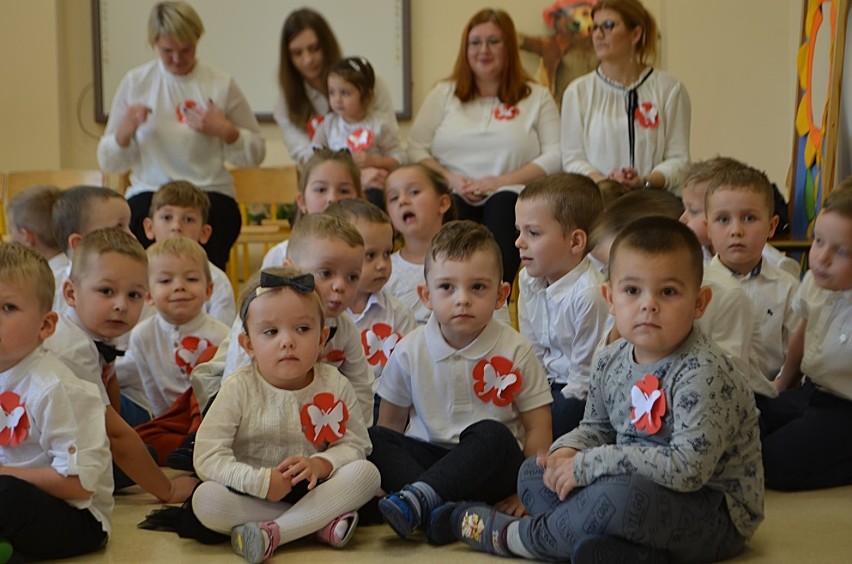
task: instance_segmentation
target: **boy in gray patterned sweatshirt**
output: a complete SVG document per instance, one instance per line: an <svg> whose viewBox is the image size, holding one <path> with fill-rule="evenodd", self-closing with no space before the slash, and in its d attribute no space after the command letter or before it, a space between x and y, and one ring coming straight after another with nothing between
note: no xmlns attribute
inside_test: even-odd
<svg viewBox="0 0 852 564"><path fill-rule="evenodd" d="M700 245L691 230L675 221L655 216L634 222L621 233L611 248L610 277L603 290L621 337L597 356L584 418L578 428L556 440L547 454L526 460L518 477L518 493L532 518L518 520L481 503L439 508L454 536L479 550L501 555L576 562L682 561L703 562L722 560L740 553L763 518L764 485L756 407L752 393L721 350L692 325L712 298L709 288L701 287L703 260Z"/></svg>

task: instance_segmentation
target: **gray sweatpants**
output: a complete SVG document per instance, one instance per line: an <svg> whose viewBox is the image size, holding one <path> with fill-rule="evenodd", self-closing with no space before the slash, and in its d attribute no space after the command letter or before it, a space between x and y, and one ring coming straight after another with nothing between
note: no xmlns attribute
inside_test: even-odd
<svg viewBox="0 0 852 564"><path fill-rule="evenodd" d="M532 518L521 520L519 526L520 539L526 548L540 560L568 560L577 543L590 536L606 535L619 537L638 544L668 551L674 562L711 562L729 558L742 551L745 542L729 517L723 493L704 488L696 492L684 493L676 492L636 475L622 475L602 477L586 487L576 489L563 502L543 484L543 471L531 456L522 465L518 479L518 493Z"/></svg>

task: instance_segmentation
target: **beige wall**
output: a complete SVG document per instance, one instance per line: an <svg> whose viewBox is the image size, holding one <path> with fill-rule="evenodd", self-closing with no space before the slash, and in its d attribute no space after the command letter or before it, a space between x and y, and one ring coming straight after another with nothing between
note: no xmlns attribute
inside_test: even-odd
<svg viewBox="0 0 852 564"><path fill-rule="evenodd" d="M774 181L783 182L790 159L795 98L795 57L802 0L646 0L646 5L658 17L663 35L661 66L685 82L692 101L692 158L705 158L719 153L738 157L766 170ZM101 126L93 121L91 29L90 0L1 0L0 5L0 43L4 83L0 107L0 126L4 132L0 146L0 170L46 167L96 167L95 149ZM546 33L540 13L550 0L411 0L413 100L415 111L433 83L450 73L463 24L483 4L504 8L512 14L519 32ZM268 144L266 166L290 162L275 125L263 125ZM524 63L532 72L538 64L532 55L524 55ZM77 119L77 102L81 103L81 124ZM403 136L411 124L402 123ZM18 61L15 52L26 56Z"/></svg>

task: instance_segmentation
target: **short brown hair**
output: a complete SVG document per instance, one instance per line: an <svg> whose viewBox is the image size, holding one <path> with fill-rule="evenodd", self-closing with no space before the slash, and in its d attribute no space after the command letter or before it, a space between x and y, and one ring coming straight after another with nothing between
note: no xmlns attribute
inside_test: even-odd
<svg viewBox="0 0 852 564"><path fill-rule="evenodd" d="M169 256L170 257L177 257L191 260L199 264L206 277L207 283L212 282L212 278L208 256L203 248L200 244L193 240L182 236L178 236L155 242L146 251L149 263L159 257Z"/></svg>
<svg viewBox="0 0 852 564"><path fill-rule="evenodd" d="M323 213L306 215L294 226L287 247L287 257L298 265L302 256L306 253L310 253L318 239L336 239L341 241L353 248L364 247L364 240L352 223L345 219Z"/></svg>
<svg viewBox="0 0 852 564"><path fill-rule="evenodd" d="M428 273L433 262L439 260L465 261L478 251L485 251L493 256L498 272L498 278L502 280L503 272L502 255L499 247L490 231L481 224L468 220L455 220L444 224L432 240L427 251L424 263L424 278L428 277Z"/></svg>
<svg viewBox="0 0 852 564"><path fill-rule="evenodd" d="M83 235L87 232L90 221L91 202L108 200L114 198L124 200L124 196L109 188L99 186L81 185L64 190L55 202L53 209L53 228L55 239L65 253L69 250L68 243L69 236L76 233Z"/></svg>
<svg viewBox="0 0 852 564"><path fill-rule="evenodd" d="M609 265L612 272L619 254L628 250L638 251L650 255L658 255L686 251L689 257L688 262L684 267L689 269L694 279L695 287L700 287L703 279L704 268L702 247L695 234L690 228L676 219L658 216L649 216L637 220L629 224L615 239L610 251Z"/></svg>
<svg viewBox="0 0 852 564"><path fill-rule="evenodd" d="M195 45L204 32L204 26L199 16L192 6L185 2L179 1L167 1L156 4L150 12L148 24L148 37L149 45L154 46L160 37L166 37L181 43Z"/></svg>
<svg viewBox="0 0 852 564"><path fill-rule="evenodd" d="M336 217L340 217L352 223L354 223L359 220L374 224L386 224L390 225L391 221L386 212L374 204L368 201L360 199L344 199L333 202L323 213Z"/></svg>
<svg viewBox="0 0 852 564"><path fill-rule="evenodd" d="M589 247L593 248L609 237L614 237L624 230L626 226L639 219L650 216L663 216L677 220L683 214L683 206L681 201L675 196L668 192L660 190L638 190L630 192L619 198L607 209L600 216L589 234Z"/></svg>
<svg viewBox="0 0 852 564"><path fill-rule="evenodd" d="M531 89L528 83L530 79L523 67L520 58L517 40L517 33L512 19L506 11L487 8L479 11L468 21L462 34L459 50L452 75L450 79L455 82L455 96L464 103L470 101L477 97L476 85L472 70L469 65L467 53L469 48L468 43L469 35L473 27L481 24L490 22L496 25L502 32L506 67L503 71L497 96L502 103L513 106L531 94Z"/></svg>
<svg viewBox="0 0 852 564"><path fill-rule="evenodd" d="M580 229L588 234L598 217L603 211L603 201L600 190L596 184L588 177L580 174L562 172L540 178L528 184L519 194L518 201L535 200L540 200L547 204L554 218L562 227L563 235L574 229Z"/></svg>
<svg viewBox="0 0 852 564"><path fill-rule="evenodd" d="M165 183L154 193L149 210L149 217L153 217L158 210L165 206L171 206L195 209L201 214L202 222L207 224L211 205L209 195L189 181L180 180Z"/></svg>
<svg viewBox="0 0 852 564"><path fill-rule="evenodd" d="M132 259L147 267L148 261L146 251L135 237L120 228L112 227L94 231L84 236L73 254L70 278L77 282L85 272L89 262L89 258L93 256L100 256L109 252L114 252Z"/></svg>
<svg viewBox="0 0 852 564"><path fill-rule="evenodd" d="M852 190L848 189L852 184L852 177L845 180L829 194L823 203L821 208L821 212L826 213L830 212L839 214L848 220L852 220Z"/></svg>
<svg viewBox="0 0 852 564"><path fill-rule="evenodd" d="M43 312L51 311L55 290L55 278L45 258L33 250L23 245L16 243L0 243L0 280L11 283L31 285L35 287L36 295Z"/></svg>
<svg viewBox="0 0 852 564"><path fill-rule="evenodd" d="M247 332L245 325L248 314L248 307L251 301L255 299L258 295L257 291L260 287L260 281L261 273L265 272L281 278L290 279L306 274L299 269L293 266L282 266L280 267L272 267L257 271L247 280L239 298L239 310L240 319L243 324L244 332ZM267 290L271 292L280 292L286 288L301 295L309 296L313 298L316 303L320 321L320 328L324 328L324 320L323 301L316 288L309 293L303 292L292 286L283 286Z"/></svg>
<svg viewBox="0 0 852 564"><path fill-rule="evenodd" d="M720 167L717 174L710 180L705 193L705 210L709 210L710 197L719 191L730 190L756 193L763 198L770 219L774 214L774 193L771 183L764 173L741 162L726 158L726 163Z"/></svg>
<svg viewBox="0 0 852 564"><path fill-rule="evenodd" d="M41 245L61 252L61 247L57 241L53 229L53 218L52 211L55 203L61 194L61 190L54 185L34 185L15 195L6 205L6 214L10 228L25 229L31 232L38 240Z"/></svg>
<svg viewBox="0 0 852 564"><path fill-rule="evenodd" d="M742 165L741 162L729 157L718 156L708 159L693 163L687 168L681 184L684 190L691 188L695 184L708 182L721 174L730 167Z"/></svg>
<svg viewBox="0 0 852 564"><path fill-rule="evenodd" d="M638 27L642 27L643 33L636 47L639 62L645 65L653 64L656 57L659 38L659 30L655 19L639 0L598 0L592 10L592 17L599 11L605 9L612 10L618 13L621 17L628 29L632 30Z"/></svg>

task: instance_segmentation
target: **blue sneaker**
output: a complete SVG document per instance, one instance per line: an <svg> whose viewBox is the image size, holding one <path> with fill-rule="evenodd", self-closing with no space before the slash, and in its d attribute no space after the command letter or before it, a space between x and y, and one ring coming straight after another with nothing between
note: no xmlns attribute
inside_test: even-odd
<svg viewBox="0 0 852 564"><path fill-rule="evenodd" d="M416 515L414 510L401 493L393 493L378 501L379 510L386 521L395 532L402 538L409 537L420 522Z"/></svg>

